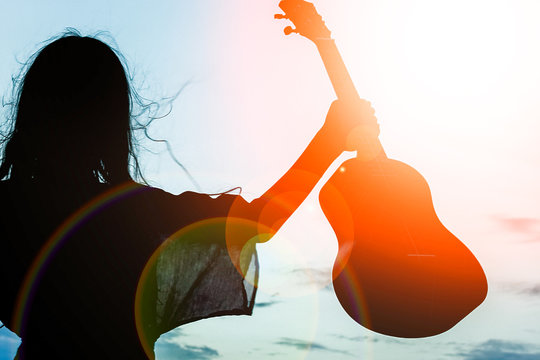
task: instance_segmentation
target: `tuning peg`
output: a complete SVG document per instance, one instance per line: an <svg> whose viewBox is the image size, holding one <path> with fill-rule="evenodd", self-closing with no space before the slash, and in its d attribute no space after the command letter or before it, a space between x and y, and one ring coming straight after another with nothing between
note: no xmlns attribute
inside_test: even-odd
<svg viewBox="0 0 540 360"><path fill-rule="evenodd" d="M286 15L282 14L275 14L274 17L274 19L288 19L288 17Z"/></svg>
<svg viewBox="0 0 540 360"><path fill-rule="evenodd" d="M290 35L292 33L298 33L298 31L297 30L292 28L291 26L288 26L284 28L284 31L285 35Z"/></svg>

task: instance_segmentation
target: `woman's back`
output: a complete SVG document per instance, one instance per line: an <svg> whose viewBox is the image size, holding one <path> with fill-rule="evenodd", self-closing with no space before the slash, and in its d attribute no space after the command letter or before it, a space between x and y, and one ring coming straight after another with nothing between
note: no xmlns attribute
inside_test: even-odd
<svg viewBox="0 0 540 360"><path fill-rule="evenodd" d="M81 357L81 349L102 357L116 350L124 354L134 354L141 350L133 319L135 293L139 276L148 259L159 243L155 233L156 224L148 207L144 206L150 194L144 191L110 203L87 217L83 208L99 191L75 199L73 194L48 191L37 186L28 190L3 181L1 194L3 201L1 224L3 243L9 250L3 253L10 257L2 259L3 274L10 274L3 282L11 284L7 299L11 303L0 310L15 309L22 311L21 335L23 339L22 349L36 351L39 356L63 357L75 350L74 356ZM24 286L29 286L29 294L23 294L18 300L12 296L23 290ZM2 320L7 322L13 314L2 314ZM69 218L78 211L81 217ZM47 249L47 240L53 248ZM59 349L63 354L55 354ZM122 349L116 349L121 343Z"/></svg>

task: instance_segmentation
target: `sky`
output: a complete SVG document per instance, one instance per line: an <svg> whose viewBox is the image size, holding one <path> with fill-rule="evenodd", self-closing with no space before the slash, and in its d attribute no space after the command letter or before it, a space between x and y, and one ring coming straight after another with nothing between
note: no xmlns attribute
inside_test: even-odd
<svg viewBox="0 0 540 360"><path fill-rule="evenodd" d="M162 336L156 346L157 359L385 359L540 360L540 179L540 150L537 139L540 128L540 2L533 0L406 0L319 0L314 3L329 27L361 96L372 103L382 130L380 137L388 156L411 165L421 173L430 185L435 208L442 223L475 253L488 278L489 292L485 302L449 331L427 339L401 339L377 334L358 325L342 310L328 282L337 249L336 237L317 204L318 187L271 241L258 246L261 271L256 305L252 316L207 319L178 328ZM88 35L107 30L125 57L141 94L154 100L169 96L184 87L168 116L155 122L151 134L168 139L174 153L198 182L194 186L163 148L147 144L156 154L141 149L144 171L151 184L176 194L189 189L212 193L240 186L248 201L259 196L289 168L324 121L325 113L335 96L314 45L298 35L284 36L282 30L288 22L274 20L278 0L120 1L57 1L3 2L0 17L0 92L9 96L12 76L42 42L71 26ZM0 331L0 359L12 359L19 340L4 327ZM353 153L341 156L326 174L326 179Z"/></svg>

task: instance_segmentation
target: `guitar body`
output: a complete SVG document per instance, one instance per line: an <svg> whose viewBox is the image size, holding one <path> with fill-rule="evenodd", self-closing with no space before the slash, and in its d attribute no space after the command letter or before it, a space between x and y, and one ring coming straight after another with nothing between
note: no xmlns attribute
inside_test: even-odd
<svg viewBox="0 0 540 360"><path fill-rule="evenodd" d="M333 270L333 286L340 303L348 314L357 322L367 328L386 335L409 338L437 335L451 328L479 305L487 295L487 282L482 268L470 250L442 225L434 210L428 184L418 172L409 166L398 161L381 157L375 160L365 161L354 159L345 162L322 189L320 195L321 207L337 236L340 248Z"/></svg>

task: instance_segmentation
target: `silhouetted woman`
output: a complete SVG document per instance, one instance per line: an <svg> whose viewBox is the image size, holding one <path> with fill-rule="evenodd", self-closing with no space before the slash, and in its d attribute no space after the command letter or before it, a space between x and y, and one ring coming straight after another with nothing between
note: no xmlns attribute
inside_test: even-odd
<svg viewBox="0 0 540 360"><path fill-rule="evenodd" d="M260 198L248 204L239 196L223 195L216 198L192 192L175 195L134 182L130 173L137 171L132 134L132 95L123 65L114 51L100 40L71 33L54 41L39 51L23 78L18 89L10 133L6 139L0 170L0 231L1 236L0 269L2 293L0 297L0 320L23 339L17 355L20 359L51 358L107 358L140 359L153 356L153 344L161 334L185 323L213 316L232 314L251 314L256 288L245 279L248 274L256 283L257 267L253 241L270 238L302 202L327 168L344 149L345 136L358 120L373 121L373 112L368 103L359 100L354 111L337 102L331 108L325 124L290 170ZM243 226L228 226L235 221ZM162 244L170 245L164 252Z"/></svg>

